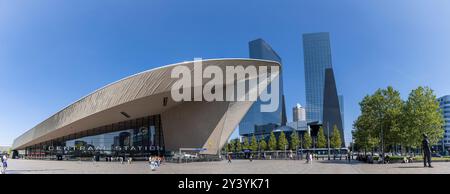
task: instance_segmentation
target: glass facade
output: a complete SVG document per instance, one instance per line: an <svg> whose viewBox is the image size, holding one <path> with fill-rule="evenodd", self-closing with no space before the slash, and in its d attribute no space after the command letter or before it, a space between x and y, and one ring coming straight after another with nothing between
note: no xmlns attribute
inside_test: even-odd
<svg viewBox="0 0 450 194"><path fill-rule="evenodd" d="M332 68L331 51L329 33L324 32L322 33L311 33L303 35L303 42L305 77L306 99L306 118L308 122L312 122L317 121L322 124L323 118L323 104L325 76L325 69Z"/></svg>
<svg viewBox="0 0 450 194"><path fill-rule="evenodd" d="M253 134L258 126L270 126L273 124L277 125L281 125L286 123L286 114L284 104L282 73L280 68L280 88L279 92L280 100L279 105L277 110L273 112L261 112L260 109L262 101L258 99L251 107L239 124L239 134L244 135ZM264 40L260 39L257 39L249 42L249 52L250 58L256 59L260 59L276 61L281 64L281 59L275 51ZM270 92L271 84L269 84L268 89L269 94Z"/></svg>
<svg viewBox="0 0 450 194"><path fill-rule="evenodd" d="M443 141L445 147L449 148L450 146L450 95L449 95L439 98L438 101L439 101L441 110L442 110L443 116L445 122L444 127L444 137L442 141ZM442 146L442 142L440 142L441 144Z"/></svg>
<svg viewBox="0 0 450 194"><path fill-rule="evenodd" d="M25 148L25 157L32 159L64 159L64 160L88 158L89 159L96 158L96 160L106 160L111 157L132 157L137 159L141 158L144 159L150 155L160 155L165 153L164 144L164 139L162 131L160 115L155 115L112 124L84 131L66 136Z"/></svg>

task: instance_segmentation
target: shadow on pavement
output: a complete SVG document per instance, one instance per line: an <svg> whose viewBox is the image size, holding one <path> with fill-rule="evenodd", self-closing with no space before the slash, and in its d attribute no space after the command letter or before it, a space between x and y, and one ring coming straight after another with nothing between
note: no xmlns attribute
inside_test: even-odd
<svg viewBox="0 0 450 194"><path fill-rule="evenodd" d="M352 165L356 165L363 164L365 163L355 160L351 160L353 161L349 162L346 160L317 160L312 162L315 162L327 164L335 164Z"/></svg>
<svg viewBox="0 0 450 194"><path fill-rule="evenodd" d="M29 172L44 172L48 171L46 172L51 171L63 171L66 169L42 169L38 170L8 170L7 169L6 174L19 174Z"/></svg>
<svg viewBox="0 0 450 194"><path fill-rule="evenodd" d="M396 168L406 168L404 169L411 168L413 169L418 168L425 168L422 166L400 166Z"/></svg>

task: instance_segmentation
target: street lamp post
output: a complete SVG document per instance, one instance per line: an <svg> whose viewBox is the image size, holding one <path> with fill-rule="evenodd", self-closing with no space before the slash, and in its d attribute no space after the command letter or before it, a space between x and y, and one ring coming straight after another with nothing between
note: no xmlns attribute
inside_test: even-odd
<svg viewBox="0 0 450 194"><path fill-rule="evenodd" d="M378 117L380 124L380 131L381 147L381 154L382 152L381 160L384 165L384 154L385 156L384 149L384 139L383 122L383 113L380 111L383 110L384 112L384 107L378 107L379 111L378 113Z"/></svg>
<svg viewBox="0 0 450 194"><path fill-rule="evenodd" d="M300 151L301 157L300 155L300 160L303 160L303 137L301 134L301 139L300 146L301 150Z"/></svg>
<svg viewBox="0 0 450 194"><path fill-rule="evenodd" d="M384 150L384 137L383 128L381 125L381 142L382 146L381 144L382 159L382 163L384 164L384 159L385 155Z"/></svg>
<svg viewBox="0 0 450 194"><path fill-rule="evenodd" d="M286 158L287 153L286 151L287 149L287 145L285 145L284 148L284 156L286 160L287 156Z"/></svg>
<svg viewBox="0 0 450 194"><path fill-rule="evenodd" d="M329 139L330 134L329 127L329 123L327 123L327 136L328 142L327 140L328 144L327 142L328 148L328 160L330 160L330 137Z"/></svg>
<svg viewBox="0 0 450 194"><path fill-rule="evenodd" d="M381 160L384 165L384 156L385 158L384 154L385 156L384 149L384 136L383 127L382 116L380 115L380 131L381 135L380 133L381 141L381 154L382 152Z"/></svg>
<svg viewBox="0 0 450 194"><path fill-rule="evenodd" d="M352 135L352 139L351 152L351 159L353 159L353 153L355 152L354 148L354 144L355 144L353 133Z"/></svg>

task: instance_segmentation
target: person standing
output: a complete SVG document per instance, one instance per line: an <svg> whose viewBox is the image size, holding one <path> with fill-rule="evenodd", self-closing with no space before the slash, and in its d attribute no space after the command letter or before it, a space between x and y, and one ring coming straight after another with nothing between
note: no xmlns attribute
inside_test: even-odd
<svg viewBox="0 0 450 194"><path fill-rule="evenodd" d="M2 160L2 174L5 174L6 173L7 165L7 159L8 159L6 155L3 155Z"/></svg>
<svg viewBox="0 0 450 194"><path fill-rule="evenodd" d="M430 145L428 138L426 134L424 132L423 136L422 145L424 157L423 159L424 161L424 167L426 167L428 162L428 167L432 168L431 163L431 149L429 143Z"/></svg>
<svg viewBox="0 0 450 194"><path fill-rule="evenodd" d="M161 162L161 157L159 156L157 156L156 160L156 164L159 169Z"/></svg>
<svg viewBox="0 0 450 194"><path fill-rule="evenodd" d="M313 157L313 153L310 153L309 156L309 163L312 164Z"/></svg>
<svg viewBox="0 0 450 194"><path fill-rule="evenodd" d="M351 163L351 160L352 152L349 151L347 154L347 157L348 163Z"/></svg>

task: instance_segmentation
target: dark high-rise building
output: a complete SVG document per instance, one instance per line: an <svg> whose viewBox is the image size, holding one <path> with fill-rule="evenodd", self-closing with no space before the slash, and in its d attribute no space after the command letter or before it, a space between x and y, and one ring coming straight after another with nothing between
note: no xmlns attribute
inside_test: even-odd
<svg viewBox="0 0 450 194"><path fill-rule="evenodd" d="M276 126L285 125L287 121L286 114L285 104L284 99L282 75L282 71L280 68L280 79L279 94L280 98L279 105L277 110L273 112L261 112L260 107L263 102L258 99L251 107L245 116L241 121L239 125L239 135L247 135L255 133L255 129L258 127L266 128L272 126ZM266 43L263 39L257 39L249 42L249 57L255 59L260 59L278 61L281 65L282 61L278 54L272 49L270 45ZM270 92L271 85L269 84L268 88L268 92Z"/></svg>
<svg viewBox="0 0 450 194"><path fill-rule="evenodd" d="M325 71L324 97L323 106L323 128L326 135L328 136L328 129L331 134L334 127L337 127L340 132L341 142L342 140L342 146L345 146L344 133L342 125L342 120L341 115L339 98L337 92L333 69L328 67Z"/></svg>
<svg viewBox="0 0 450 194"><path fill-rule="evenodd" d="M305 78L306 100L306 118L308 122L315 122L322 123L323 109L323 104L325 76L325 69L332 68L331 52L329 34L330 33L324 32L322 33L315 33L303 34L303 42L304 62Z"/></svg>
<svg viewBox="0 0 450 194"><path fill-rule="evenodd" d="M344 111L344 96L342 95L338 95L340 108L342 123L342 127L345 131L345 126Z"/></svg>

